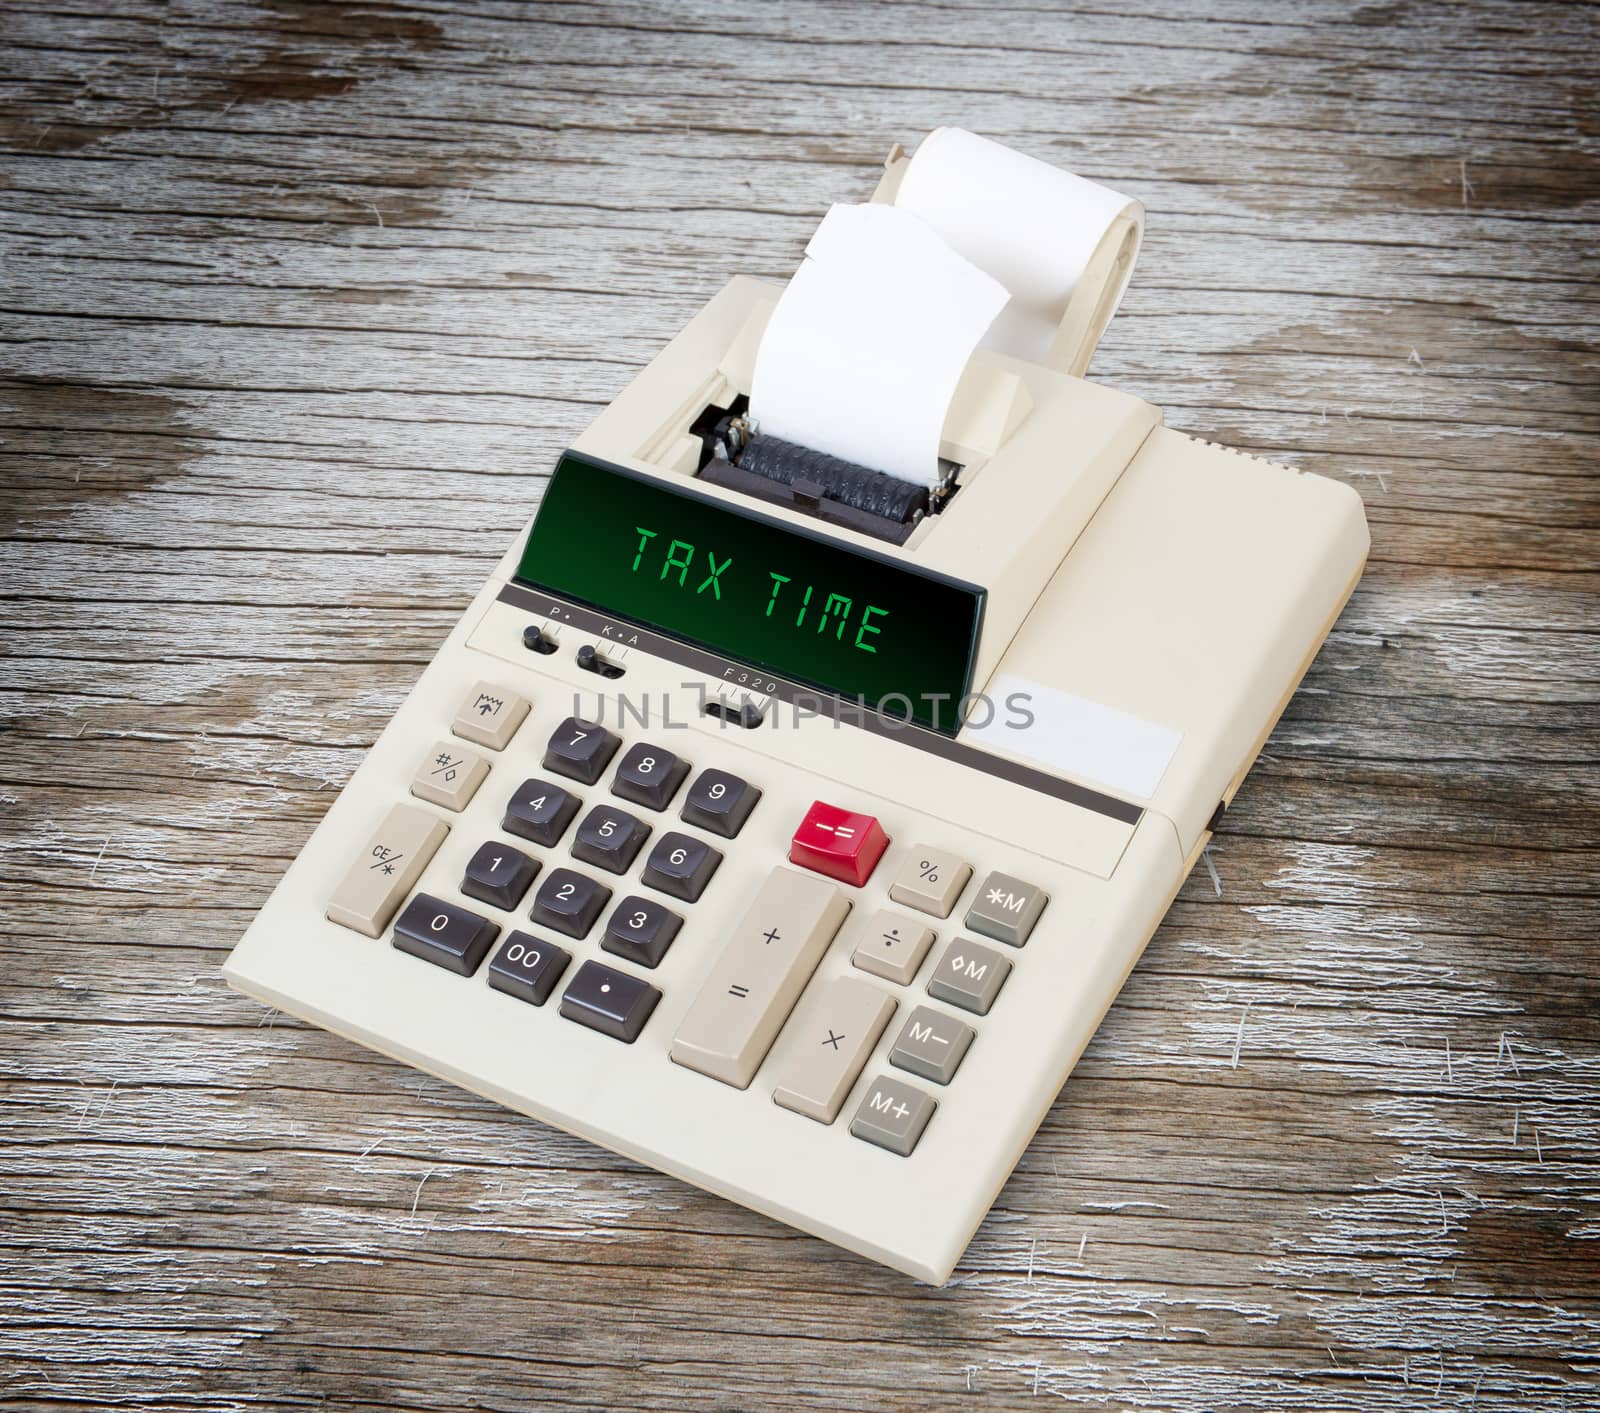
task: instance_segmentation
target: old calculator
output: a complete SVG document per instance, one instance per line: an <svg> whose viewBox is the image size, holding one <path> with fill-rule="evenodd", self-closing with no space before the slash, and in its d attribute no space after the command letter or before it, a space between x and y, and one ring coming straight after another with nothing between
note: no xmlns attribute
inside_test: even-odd
<svg viewBox="0 0 1600 1413"><path fill-rule="evenodd" d="M1203 846L1356 582L1369 543L1360 501L1348 488L1167 431L1152 406L1049 365L980 352L965 373L940 446L952 476L941 497L906 508L842 482L769 476L739 446L755 351L779 290L744 278L730 283L591 425L557 466L534 519L483 587L231 955L226 977L244 992L520 1111L926 1281L946 1281Z"/></svg>

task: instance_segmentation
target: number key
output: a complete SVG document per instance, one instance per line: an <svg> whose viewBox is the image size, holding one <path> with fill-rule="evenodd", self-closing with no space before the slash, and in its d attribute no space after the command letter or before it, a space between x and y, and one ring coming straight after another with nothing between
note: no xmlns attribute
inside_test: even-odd
<svg viewBox="0 0 1600 1413"><path fill-rule="evenodd" d="M649 855L641 877L645 885L689 902L698 900L721 861L722 855L706 843L681 833L669 832L662 836Z"/></svg>
<svg viewBox="0 0 1600 1413"><path fill-rule="evenodd" d="M586 784L595 784L621 743L619 738L599 724L570 716L560 724L549 739L543 759L544 768Z"/></svg>
<svg viewBox="0 0 1600 1413"><path fill-rule="evenodd" d="M570 869L558 868L551 871L537 890L531 913L532 920L570 937L581 938L587 935L611 895L611 889Z"/></svg>
<svg viewBox="0 0 1600 1413"><path fill-rule="evenodd" d="M687 822L722 837L733 838L739 833L762 793L758 788L730 773L714 769L708 769L701 772L692 785L680 815Z"/></svg>
<svg viewBox="0 0 1600 1413"><path fill-rule="evenodd" d="M607 921L601 944L603 949L643 966L654 968L659 965L682 925L683 917L657 902L637 895L629 895L621 900Z"/></svg>
<svg viewBox="0 0 1600 1413"><path fill-rule="evenodd" d="M463 976L472 975L499 932L499 927L488 919L463 908L419 892L396 921L393 941L396 948Z"/></svg>
<svg viewBox="0 0 1600 1413"><path fill-rule="evenodd" d="M573 857L619 875L628 869L651 831L641 820L609 805L594 806L579 824L571 849Z"/></svg>
<svg viewBox="0 0 1600 1413"><path fill-rule="evenodd" d="M505 910L511 910L519 905L541 866L539 861L510 846L491 840L482 845L468 862L461 885L461 893Z"/></svg>
<svg viewBox="0 0 1600 1413"><path fill-rule="evenodd" d="M557 843L578 811L580 800L565 789L546 780L528 779L517 788L507 805L501 825L505 831L545 847L552 847Z"/></svg>
<svg viewBox="0 0 1600 1413"><path fill-rule="evenodd" d="M571 960L570 954L561 948L519 931L513 931L491 961L488 970L488 980L490 987L536 1006L543 1005Z"/></svg>
<svg viewBox="0 0 1600 1413"><path fill-rule="evenodd" d="M666 749L639 742L627 751L618 766L612 786L613 793L627 800L654 810L664 810L688 773L688 763Z"/></svg>

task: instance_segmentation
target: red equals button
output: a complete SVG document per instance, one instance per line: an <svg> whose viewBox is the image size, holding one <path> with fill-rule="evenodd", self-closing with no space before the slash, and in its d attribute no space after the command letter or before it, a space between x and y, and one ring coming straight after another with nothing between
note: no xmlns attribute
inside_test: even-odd
<svg viewBox="0 0 1600 1413"><path fill-rule="evenodd" d="M817 800L812 804L792 838L789 856L790 862L858 887L867 881L888 846L888 837L876 817L848 811Z"/></svg>

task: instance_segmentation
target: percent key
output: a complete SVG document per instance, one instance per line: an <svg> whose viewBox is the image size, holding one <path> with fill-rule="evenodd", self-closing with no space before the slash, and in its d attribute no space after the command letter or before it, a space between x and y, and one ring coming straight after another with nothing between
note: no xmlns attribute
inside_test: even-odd
<svg viewBox="0 0 1600 1413"><path fill-rule="evenodd" d="M948 917L972 875L972 865L948 852L916 843L904 859L890 891L891 898L902 905L939 918Z"/></svg>

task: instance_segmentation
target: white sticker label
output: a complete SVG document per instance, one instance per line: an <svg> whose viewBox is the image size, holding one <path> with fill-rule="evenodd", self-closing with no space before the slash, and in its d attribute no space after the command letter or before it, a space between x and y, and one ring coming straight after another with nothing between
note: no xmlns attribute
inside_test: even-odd
<svg viewBox="0 0 1600 1413"><path fill-rule="evenodd" d="M964 729L960 739L975 745L992 747L1083 783L1094 784L1118 794L1148 799L1153 796L1180 743L1182 732L1017 676L1003 673L996 676L988 694L994 707L990 721ZM984 710L976 706L972 719L982 722Z"/></svg>

